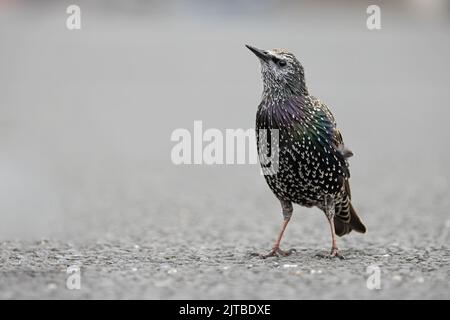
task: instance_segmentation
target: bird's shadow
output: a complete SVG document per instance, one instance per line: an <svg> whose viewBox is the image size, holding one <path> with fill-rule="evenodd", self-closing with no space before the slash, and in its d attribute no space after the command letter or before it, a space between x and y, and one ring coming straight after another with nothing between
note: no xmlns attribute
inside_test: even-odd
<svg viewBox="0 0 450 320"><path fill-rule="evenodd" d="M281 261L285 260L287 262L292 261L296 261L300 259L316 260L333 261L331 260L342 261L362 260L373 255L363 250L353 249L348 249L341 251L343 258L341 259L338 257L331 257L329 252L325 250L321 249L313 248L292 248L292 253L286 256L281 255L265 256L269 251L266 252L262 251L261 252L253 251L248 250L245 255L246 259L254 260Z"/></svg>

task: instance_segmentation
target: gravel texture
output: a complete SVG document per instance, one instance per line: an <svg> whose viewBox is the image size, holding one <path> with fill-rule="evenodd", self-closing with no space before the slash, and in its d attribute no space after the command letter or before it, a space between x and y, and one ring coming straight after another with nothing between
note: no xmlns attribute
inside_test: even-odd
<svg viewBox="0 0 450 320"><path fill-rule="evenodd" d="M86 239L69 242L54 240L26 241L5 241L0 244L0 298L72 298L225 299L371 299L450 298L450 277L449 220L445 226L444 213L434 219L444 221L441 225L433 223L428 216L409 215L407 209L401 209L404 199L390 202L397 218L391 219L392 211L377 211L376 205L361 206L360 212L368 227L367 235L352 234L337 240L347 260L321 258L317 255L329 251L329 232L325 217L317 210L297 207L282 244L284 248L295 248L298 252L288 257L261 259L251 255L255 252L265 252L270 248L282 218L276 202L262 184L262 191L253 193L245 188L235 188L229 192L230 201L215 203L211 195L201 195L179 203L172 203L170 210L163 214L145 206L129 215L112 215L89 226L92 234L81 233ZM68 266L81 266L81 290L70 290L66 288ZM369 290L367 286L368 266L379 266L381 289ZM357 203L364 203L364 198L359 198Z"/></svg>
<svg viewBox="0 0 450 320"><path fill-rule="evenodd" d="M296 7L279 11L268 7L251 17L208 11L205 16L165 11L120 14L100 6L91 8L84 2L82 31L65 30L65 6L57 5L42 11L38 7L0 12L0 88L0 299L90 299L94 298L185 299L450 299L450 180L449 165L450 38L447 18L414 15L413 11L383 7L383 29L369 32L365 27L366 4L361 3L347 9ZM288 47L304 62L309 91L324 100L333 111L346 143L356 155L350 159L353 203L369 231L364 235L353 233L337 240L346 260L327 260L316 255L330 251L330 236L326 219L319 210L296 207L281 247L298 250L292 257L260 259L250 254L269 251L282 221L281 209L255 165L175 166L170 160L171 134L176 127L192 130L193 120L203 120L204 128L252 128L262 86L257 62L243 43L264 47ZM81 289L69 290L66 286L68 266L81 267ZM380 268L380 289L368 290L367 280L374 265ZM265 13L274 12L270 20Z"/></svg>

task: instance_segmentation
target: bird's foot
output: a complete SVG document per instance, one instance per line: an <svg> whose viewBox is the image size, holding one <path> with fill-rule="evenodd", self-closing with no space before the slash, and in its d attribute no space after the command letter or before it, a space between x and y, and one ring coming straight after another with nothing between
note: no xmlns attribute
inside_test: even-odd
<svg viewBox="0 0 450 320"><path fill-rule="evenodd" d="M274 247L268 254L257 254L260 258L265 259L271 257L285 257L291 255L291 254L296 252L295 248L294 250L293 248L286 251L282 250L278 247Z"/></svg>
<svg viewBox="0 0 450 320"><path fill-rule="evenodd" d="M344 260L345 258L339 251L337 247L333 247L331 250L330 254L318 254L317 256L324 258L332 259L335 258L340 258L338 259Z"/></svg>
<svg viewBox="0 0 450 320"><path fill-rule="evenodd" d="M337 247L333 247L331 250L329 257L331 258L335 258L336 257L342 260L346 259L345 258L339 251Z"/></svg>

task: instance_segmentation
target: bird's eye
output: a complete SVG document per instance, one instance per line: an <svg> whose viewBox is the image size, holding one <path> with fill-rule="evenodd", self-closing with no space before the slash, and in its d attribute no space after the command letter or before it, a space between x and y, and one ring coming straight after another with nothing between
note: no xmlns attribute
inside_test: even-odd
<svg viewBox="0 0 450 320"><path fill-rule="evenodd" d="M285 60L279 60L278 65L282 67L286 66L286 64L287 64Z"/></svg>

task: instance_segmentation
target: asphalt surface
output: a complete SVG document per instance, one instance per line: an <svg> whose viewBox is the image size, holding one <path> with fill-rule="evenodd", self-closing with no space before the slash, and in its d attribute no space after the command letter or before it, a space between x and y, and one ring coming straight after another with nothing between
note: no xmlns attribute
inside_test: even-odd
<svg viewBox="0 0 450 320"><path fill-rule="evenodd" d="M262 11L251 17L219 15L212 19L156 12L148 19L138 15L125 16L109 11L94 14L83 6L83 29L74 33L64 29L65 8L0 13L0 38L5 44L0 52L1 115L0 200L0 298L141 299L450 299L450 160L448 122L450 37L448 23L435 18L418 22L403 11L383 10L383 29L370 33L365 27L365 5L349 10L308 10L274 11L269 20ZM355 154L350 163L353 203L369 231L364 235L353 233L337 240L345 260L329 260L317 256L330 250L329 229L324 215L316 209L296 207L281 247L298 250L291 256L261 260L251 254L269 251L283 219L278 205L255 165L175 166L170 159L172 131L178 127L192 130L193 120L203 120L204 128L252 128L262 85L257 62L244 46L245 42L262 47L288 46L304 63L310 92L324 100L334 113L347 145ZM67 289L67 267L80 266L81 289ZM380 271L380 289L369 289L366 282L376 269Z"/></svg>
<svg viewBox="0 0 450 320"><path fill-rule="evenodd" d="M405 197L390 201L390 210L382 211L376 203L378 197L359 198L357 203L367 203L358 207L369 231L366 235L353 234L337 241L346 260L320 258L319 254L328 253L330 241L325 217L317 210L296 207L293 219L287 230L282 248L294 248L298 251L289 257L261 259L251 255L256 252L263 253L269 250L281 222L281 216L276 202L262 183L256 192L248 186L230 188L224 203L211 192L170 203L169 209L146 207L146 201L136 203L136 209L124 215L116 213L90 224L91 235L78 231L85 239L71 242L56 240L24 241L6 241L1 243L0 298L14 299L21 298L70 298L205 299L393 299L450 299L449 276L450 251L448 245L450 237L450 223L446 219L449 201L443 195L433 200L434 219L443 223L438 224L416 211L408 213ZM69 290L66 285L68 266L79 266L81 270L81 290ZM367 280L374 270L367 267L378 266L380 271L380 289L368 289ZM413 188L408 191L412 197L421 193Z"/></svg>

